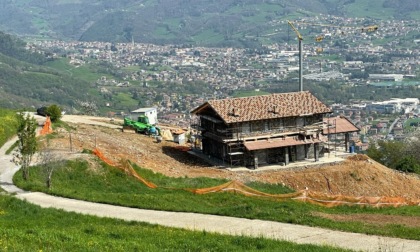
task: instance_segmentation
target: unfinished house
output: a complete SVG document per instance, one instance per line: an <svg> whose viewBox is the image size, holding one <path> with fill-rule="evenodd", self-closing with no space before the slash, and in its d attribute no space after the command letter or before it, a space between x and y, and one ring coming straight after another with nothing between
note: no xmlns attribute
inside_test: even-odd
<svg viewBox="0 0 420 252"><path fill-rule="evenodd" d="M351 133L356 135L361 130L355 125L347 118L343 116L332 117L324 118L324 127L323 134L328 136L328 143L327 145L328 149L336 148L338 143L340 146L344 135L344 148L346 151L349 150L349 152L354 152L354 146L349 146ZM334 136L334 141L331 140L332 136Z"/></svg>
<svg viewBox="0 0 420 252"><path fill-rule="evenodd" d="M287 165L291 162L313 157L316 162L319 158L320 152L321 136L323 132L323 116L332 111L308 91L303 92L283 93L249 97L214 100L208 101L191 112L195 116L191 126L200 132L202 153L220 159L232 166L236 165L257 167L266 164L280 164Z"/></svg>

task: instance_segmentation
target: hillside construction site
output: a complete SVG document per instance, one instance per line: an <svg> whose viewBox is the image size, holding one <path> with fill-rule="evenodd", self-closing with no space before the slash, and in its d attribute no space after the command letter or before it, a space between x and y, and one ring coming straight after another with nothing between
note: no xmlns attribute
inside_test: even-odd
<svg viewBox="0 0 420 252"><path fill-rule="evenodd" d="M61 128L56 131L60 136L52 139L50 143L50 148L60 151L73 153L75 157L79 157L83 149L98 149L109 159L116 163L123 159L131 161L144 168L172 177L199 177L222 178L243 183L256 181L287 186L297 191L307 190L328 195L342 195L354 197L400 197L410 200L420 200L420 176L413 174L403 173L390 169L363 155L354 154L341 158L334 157L331 162L327 160L314 164L309 165L304 162L301 166L265 168L255 170L242 168L238 169L221 167L212 165L210 160L188 153L188 145L180 145L171 141L156 142L155 138L146 135L122 132L120 123L106 118L64 115L63 120L69 123L74 128L70 133ZM420 218L411 218L411 225L420 225ZM342 218L337 215L333 218ZM402 219L397 222L404 222Z"/></svg>

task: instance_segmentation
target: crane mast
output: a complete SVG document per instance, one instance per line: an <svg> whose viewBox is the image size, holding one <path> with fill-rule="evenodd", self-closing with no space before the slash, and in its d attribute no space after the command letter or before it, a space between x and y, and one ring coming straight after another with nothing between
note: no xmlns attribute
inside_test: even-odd
<svg viewBox="0 0 420 252"><path fill-rule="evenodd" d="M299 92L303 91L303 46L302 44L303 38L302 36L291 21L287 20L288 25L289 25L296 34L298 39L299 45ZM373 32L379 29L377 25L372 25L370 26L360 28L362 32ZM311 25L321 26L334 27L345 27L347 26L342 26L326 25L318 24L308 24ZM315 38L315 41L320 42L324 39L324 36L319 36ZM348 28L356 28L354 27L347 27Z"/></svg>
<svg viewBox="0 0 420 252"><path fill-rule="evenodd" d="M302 44L303 38L299 31L297 30L291 21L287 21L291 28L293 29L297 36L299 45L299 91L302 92L303 90L303 51L303 46Z"/></svg>

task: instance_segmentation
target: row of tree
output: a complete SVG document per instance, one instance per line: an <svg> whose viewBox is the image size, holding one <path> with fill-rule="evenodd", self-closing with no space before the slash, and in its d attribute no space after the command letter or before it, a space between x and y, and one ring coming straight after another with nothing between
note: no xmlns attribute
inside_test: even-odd
<svg viewBox="0 0 420 252"><path fill-rule="evenodd" d="M405 141L396 141L382 140L375 143L371 143L369 148L367 151L367 155L373 159L390 168L405 172L408 172L420 174L420 131L418 130L410 135Z"/></svg>

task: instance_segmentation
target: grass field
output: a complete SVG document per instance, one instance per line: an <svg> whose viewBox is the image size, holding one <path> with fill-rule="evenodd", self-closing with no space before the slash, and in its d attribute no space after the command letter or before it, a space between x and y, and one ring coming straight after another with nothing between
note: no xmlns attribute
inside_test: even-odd
<svg viewBox="0 0 420 252"><path fill-rule="evenodd" d="M365 16L373 18L383 19L387 17L391 18L394 10L392 9L383 8L382 5L383 7L384 0L372 0L368 1L362 0L356 0L354 4L349 4L346 8L347 11L347 15L355 17L360 17Z"/></svg>
<svg viewBox="0 0 420 252"><path fill-rule="evenodd" d="M405 130L411 130L417 128L415 127L420 127L420 118L412 118L405 121L404 126L403 126ZM410 126L412 125L418 125L416 126Z"/></svg>
<svg viewBox="0 0 420 252"><path fill-rule="evenodd" d="M261 95L267 95L271 94L269 92L261 91L250 90L248 91L239 91L235 92L233 96L236 97L245 97Z"/></svg>
<svg viewBox="0 0 420 252"><path fill-rule="evenodd" d="M249 238L241 236L227 236L203 232L196 232L135 222L129 222L113 219L88 216L51 209L44 209L14 198L10 196L0 195L0 251L258 251L305 251L309 252L322 251L345 251L325 246L299 245L288 242L271 240L260 238Z"/></svg>
<svg viewBox="0 0 420 252"><path fill-rule="evenodd" d="M105 77L113 79L113 76L108 74L103 73L99 73L92 70L89 65L85 65L78 67L72 66L74 65L69 64L69 60L65 58L60 58L62 59L52 61L46 63L46 66L53 68L60 71L65 72L74 77L90 82L94 82L101 78L103 76L107 76Z"/></svg>
<svg viewBox="0 0 420 252"><path fill-rule="evenodd" d="M16 131L18 123L16 115L16 111L0 108L0 146L1 146L14 135L16 134Z"/></svg>
<svg viewBox="0 0 420 252"><path fill-rule="evenodd" d="M47 190L43 173L41 167L33 167L31 171L31 179L27 182L22 181L22 176L20 172L15 175L14 181L19 187L32 191L43 191L55 195L97 202L149 209L188 212L206 213L218 215L277 221L281 222L308 225L346 231L420 240L420 228L390 224L382 225L366 223L362 221L353 221L339 222L320 217L315 213L356 214L354 213L399 215L408 216L420 216L420 212L417 207L386 208L378 209L373 208L345 207L329 208L288 200L280 201L257 198L227 193L218 193L199 195L180 189L185 188L204 188L221 184L227 181L222 180L205 178L171 178L146 169L136 168L140 175L159 186L157 189L151 189L117 169L106 165L92 167L85 161L68 161L66 166L57 170L53 175L53 186L51 190ZM291 190L282 186L257 183L252 183L250 187L265 192L275 194L287 193Z"/></svg>

